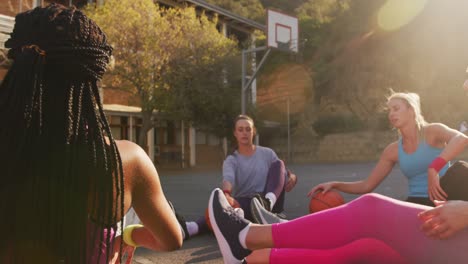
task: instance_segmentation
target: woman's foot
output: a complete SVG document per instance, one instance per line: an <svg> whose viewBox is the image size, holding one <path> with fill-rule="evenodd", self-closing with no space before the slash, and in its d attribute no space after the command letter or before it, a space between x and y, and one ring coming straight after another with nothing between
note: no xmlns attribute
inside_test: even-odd
<svg viewBox="0 0 468 264"><path fill-rule="evenodd" d="M225 263L229 264L233 263L242 263L243 259L252 252L242 246L239 240L239 234L242 230L250 225L249 221L243 218L243 210L231 207L226 199L224 194L221 189L217 188L211 194L209 202L209 215L210 221Z"/></svg>

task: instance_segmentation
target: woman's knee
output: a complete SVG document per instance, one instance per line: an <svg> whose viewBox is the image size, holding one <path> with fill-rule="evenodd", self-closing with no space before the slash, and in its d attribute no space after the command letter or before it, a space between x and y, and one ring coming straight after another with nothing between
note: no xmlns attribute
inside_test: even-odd
<svg viewBox="0 0 468 264"><path fill-rule="evenodd" d="M283 161L281 160L277 160L273 162L272 162L270 166L270 170L275 169L285 169L285 166Z"/></svg>
<svg viewBox="0 0 468 264"><path fill-rule="evenodd" d="M389 198L385 196L375 193L367 193L354 200L353 203L361 204L365 204L368 206L376 206L380 204L388 202Z"/></svg>

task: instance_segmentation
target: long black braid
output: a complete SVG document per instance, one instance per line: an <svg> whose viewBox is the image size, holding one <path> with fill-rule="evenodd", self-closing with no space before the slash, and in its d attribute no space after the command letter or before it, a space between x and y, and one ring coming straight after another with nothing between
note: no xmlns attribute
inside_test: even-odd
<svg viewBox="0 0 468 264"><path fill-rule="evenodd" d="M94 260L109 259L112 238L110 232L104 233L103 229L113 227L124 214L124 183L122 162L103 110L97 84L104 74L112 52L111 46L107 44L106 36L97 25L77 9L52 4L43 8L39 7L17 15L14 30L5 45L9 49L8 56L13 62L0 88L0 263L90 263L96 246L106 245L106 249Z"/></svg>

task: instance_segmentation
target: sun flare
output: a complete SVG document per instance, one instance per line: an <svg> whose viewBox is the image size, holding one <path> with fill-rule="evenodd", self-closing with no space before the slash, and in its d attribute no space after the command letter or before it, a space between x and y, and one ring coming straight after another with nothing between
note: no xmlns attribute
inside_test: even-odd
<svg viewBox="0 0 468 264"><path fill-rule="evenodd" d="M398 29L403 26L411 22L424 8L428 0L388 0L380 9L378 15L378 23L380 27L384 30L388 31L392 31Z"/></svg>

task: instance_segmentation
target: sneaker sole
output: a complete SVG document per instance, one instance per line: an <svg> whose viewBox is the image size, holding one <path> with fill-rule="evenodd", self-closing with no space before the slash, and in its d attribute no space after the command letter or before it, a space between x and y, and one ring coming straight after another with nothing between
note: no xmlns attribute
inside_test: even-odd
<svg viewBox="0 0 468 264"><path fill-rule="evenodd" d="M265 219L263 219L262 215L257 211L259 211L258 206L261 206L257 199L255 197L253 200L252 198L251 212L252 216L256 223L263 224L268 224Z"/></svg>
<svg viewBox="0 0 468 264"><path fill-rule="evenodd" d="M261 203L261 201L256 198L253 198L251 204L251 214L254 220L258 223L266 225L267 224L271 224L288 222L289 221L284 214L273 213L266 210Z"/></svg>
<svg viewBox="0 0 468 264"><path fill-rule="evenodd" d="M262 205L258 199L254 198L253 200L252 198L252 204L250 205L252 216L258 223L265 225L274 224L283 222L281 218L273 213L267 211L266 210ZM265 213L266 214L261 213L262 209L266 211ZM288 220L284 220L285 223ZM273 214L271 215L268 214Z"/></svg>
<svg viewBox="0 0 468 264"><path fill-rule="evenodd" d="M214 216L213 205L212 207L214 197L217 192L222 192L221 189L217 188L213 190L210 196L209 203L208 208L209 206L209 217L212 228L218 242L219 247L225 264L241 264L243 260L239 260L233 256L230 247L228 243L221 232L217 224L216 225L216 220Z"/></svg>

